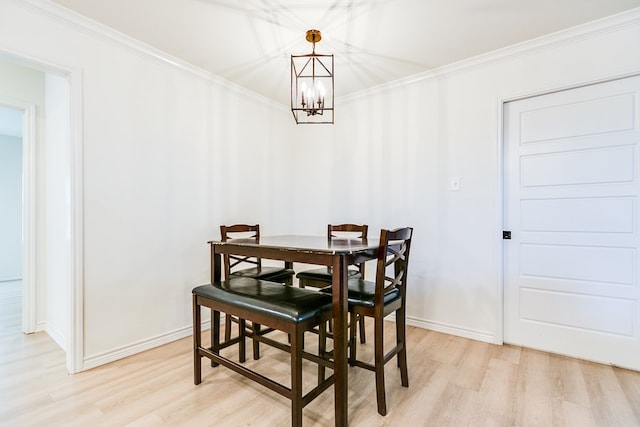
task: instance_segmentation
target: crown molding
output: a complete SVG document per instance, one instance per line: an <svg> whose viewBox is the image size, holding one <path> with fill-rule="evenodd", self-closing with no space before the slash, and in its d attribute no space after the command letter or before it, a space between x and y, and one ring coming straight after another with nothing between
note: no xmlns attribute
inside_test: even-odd
<svg viewBox="0 0 640 427"><path fill-rule="evenodd" d="M260 102L273 106L281 107L282 104L223 78L178 58L107 26L49 0L7 0L23 8L69 26L75 30L109 43L117 47L138 55L156 60L172 67L196 76L214 84L222 86Z"/></svg>
<svg viewBox="0 0 640 427"><path fill-rule="evenodd" d="M336 103L341 104L369 95L418 82L466 71L492 63L497 63L519 56L528 55L585 39L640 23L640 7L624 12L519 43L437 68L369 88L343 96ZM76 30L103 40L134 53L143 55L199 77L212 83L223 86L245 96L277 108L283 108L283 104L248 89L162 51L116 30L48 0L7 0L15 4L70 26Z"/></svg>
<svg viewBox="0 0 640 427"><path fill-rule="evenodd" d="M512 59L519 56L524 56L555 48L562 45L574 43L589 38L628 27L640 24L640 7L624 12L583 24L509 46L420 73L360 91L341 97L341 103L352 101L362 97L422 81L467 71L493 63L497 63Z"/></svg>

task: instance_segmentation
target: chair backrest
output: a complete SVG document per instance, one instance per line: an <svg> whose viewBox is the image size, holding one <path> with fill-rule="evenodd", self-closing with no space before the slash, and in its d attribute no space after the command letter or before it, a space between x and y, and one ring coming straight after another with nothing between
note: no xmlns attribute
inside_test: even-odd
<svg viewBox="0 0 640 427"><path fill-rule="evenodd" d="M252 239L259 243L260 237L260 229L259 225L236 224L231 226L221 225L220 227L221 239L223 242L227 242L235 238ZM229 278L232 271L237 266L241 264L250 264L254 266L261 267L261 259L259 258L224 254L223 258L225 277L227 279Z"/></svg>
<svg viewBox="0 0 640 427"><path fill-rule="evenodd" d="M336 232L340 232L357 233L359 234L353 237L361 239L367 239L368 229L368 225L344 224L335 225L329 224L328 226L327 233L329 240L335 237L340 237L333 233Z"/></svg>
<svg viewBox="0 0 640 427"><path fill-rule="evenodd" d="M378 253L374 301L376 305L382 306L385 294L395 289L399 290L401 296L404 301L406 294L406 288L409 256L413 229L414 228L409 227L390 230L382 229L380 236L380 244Z"/></svg>
<svg viewBox="0 0 640 427"><path fill-rule="evenodd" d="M357 239L366 240L368 233L368 225L344 224L335 225L329 224L328 226L327 233L328 239L331 240L334 238L343 237L342 235L340 236L336 235L335 232L348 233ZM365 271L365 263L356 264L359 270L362 277L364 277Z"/></svg>

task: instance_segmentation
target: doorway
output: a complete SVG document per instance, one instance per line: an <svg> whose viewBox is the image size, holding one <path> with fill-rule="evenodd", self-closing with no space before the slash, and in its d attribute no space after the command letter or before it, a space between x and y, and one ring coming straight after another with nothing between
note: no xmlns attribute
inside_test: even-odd
<svg viewBox="0 0 640 427"><path fill-rule="evenodd" d="M72 373L82 370L82 232L82 166L79 113L80 87L79 72L64 70L0 53L0 104L22 111L23 142L22 147L22 263L23 332L27 333L43 330L66 351L67 357L67 370ZM34 90L25 74L41 74L42 87ZM36 92L42 92L41 100Z"/></svg>
<svg viewBox="0 0 640 427"><path fill-rule="evenodd" d="M1 202L0 207L0 255L0 283L21 280L22 276L22 153L23 113L21 109L13 108L0 104L0 198Z"/></svg>
<svg viewBox="0 0 640 427"><path fill-rule="evenodd" d="M640 75L505 103L503 107L505 230L511 231L511 240L504 240L504 342L632 369L640 370L640 294L638 254L640 250L640 232L638 166L640 139Z"/></svg>

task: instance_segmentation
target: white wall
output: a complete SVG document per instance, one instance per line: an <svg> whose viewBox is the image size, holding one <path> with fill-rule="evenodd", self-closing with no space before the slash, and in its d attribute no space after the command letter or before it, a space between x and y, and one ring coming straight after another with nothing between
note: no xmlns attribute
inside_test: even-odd
<svg viewBox="0 0 640 427"><path fill-rule="evenodd" d="M176 61L177 67L154 57L147 48L134 49L129 40L104 30L89 31L79 18L68 18L49 3L8 1L0 3L0 50L82 74L82 142L84 149L84 367L91 367L191 332L190 289L209 278L207 240L218 237L218 224L233 222L259 222L268 234L296 232L324 234L327 222L367 222L374 235L380 227L414 226L415 235L410 272L411 280L409 315L412 323L493 342L499 338L501 239L499 100L505 98L640 71L640 24L612 26L609 30L547 44L533 43L533 49L450 68L433 75L417 76L416 81L370 92L338 103L335 126L295 126L289 111ZM461 177L461 191L451 193L448 182L453 175Z"/></svg>
<svg viewBox="0 0 640 427"><path fill-rule="evenodd" d="M525 45L445 68L435 73L414 77L415 81L354 96L336 106L336 125L319 131L296 128L296 139L310 143L295 143L297 176L301 177L296 193L296 231L319 230L324 222L345 220L369 224L373 234L381 227L413 226L415 230L410 271L408 315L412 324L491 342L500 342L502 333L500 323L502 275L501 192L500 100L547 91L640 72L640 13L636 10L628 19L615 20L606 27L600 24L531 42ZM461 177L461 191L450 191L451 177Z"/></svg>
<svg viewBox="0 0 640 427"><path fill-rule="evenodd" d="M0 135L0 282L20 279L22 275L22 238L21 234L22 228L22 138L14 136Z"/></svg>
<svg viewBox="0 0 640 427"><path fill-rule="evenodd" d="M87 30L49 3L5 1L0 3L0 51L80 75L84 185L84 311L84 367L91 367L190 333L191 321L190 291L196 285L206 282L209 276L208 240L219 238L218 225L223 222L256 221L271 233L283 232L292 221L290 157L286 144L290 114L282 108L187 66L176 66L131 47L128 40Z"/></svg>

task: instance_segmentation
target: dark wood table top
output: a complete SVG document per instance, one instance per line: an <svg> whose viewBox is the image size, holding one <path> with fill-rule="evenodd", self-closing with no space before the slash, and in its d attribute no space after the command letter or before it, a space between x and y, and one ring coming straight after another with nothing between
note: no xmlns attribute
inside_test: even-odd
<svg viewBox="0 0 640 427"><path fill-rule="evenodd" d="M287 235L261 236L258 243L253 238L241 239L237 238L227 242L217 241L207 242L216 246L216 252L223 253L230 253L240 248L247 255L257 256L262 258L330 265L334 255L348 255L350 263L360 262L364 260L375 258L379 243L379 239L368 239L338 238L334 237L330 240L325 236Z"/></svg>

